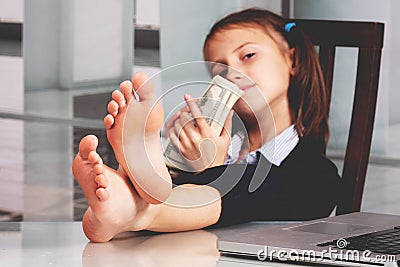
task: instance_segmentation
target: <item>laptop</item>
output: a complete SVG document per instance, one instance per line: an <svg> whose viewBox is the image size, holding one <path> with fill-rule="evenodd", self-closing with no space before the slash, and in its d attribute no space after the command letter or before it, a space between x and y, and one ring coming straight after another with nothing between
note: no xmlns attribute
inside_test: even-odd
<svg viewBox="0 0 400 267"><path fill-rule="evenodd" d="M239 263L241 258L245 262L251 262L261 266L261 262L275 262L306 263L317 266L328 265L353 266L400 266L400 216L361 212L347 214L304 222L257 229L218 238L217 246L223 258L234 259Z"/></svg>

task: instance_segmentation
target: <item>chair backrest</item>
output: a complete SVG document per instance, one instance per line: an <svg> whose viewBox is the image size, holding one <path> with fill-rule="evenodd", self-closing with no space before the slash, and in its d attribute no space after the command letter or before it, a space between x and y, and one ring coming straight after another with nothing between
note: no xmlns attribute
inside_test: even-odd
<svg viewBox="0 0 400 267"><path fill-rule="evenodd" d="M381 58L381 51L383 46L384 24L377 22L358 22L336 21L312 20L294 20L311 38L315 45L319 47L319 56L325 77L325 81L329 94L330 101L334 71L335 53L336 47L354 47L358 48L358 57L355 88L349 88L355 90L353 104L352 115L344 161L342 177L342 185L339 204L336 213L341 214L360 211L363 192L371 145L376 106Z"/></svg>

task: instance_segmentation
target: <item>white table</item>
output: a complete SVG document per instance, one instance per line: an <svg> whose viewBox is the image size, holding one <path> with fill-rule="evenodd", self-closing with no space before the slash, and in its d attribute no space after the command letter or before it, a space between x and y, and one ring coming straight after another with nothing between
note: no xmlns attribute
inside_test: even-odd
<svg viewBox="0 0 400 267"><path fill-rule="evenodd" d="M216 244L218 236L230 235L243 228L251 230L262 226L266 223L253 223L207 231L203 230L164 234L158 234L147 232L123 234L106 243L91 243L84 235L80 222L16 222L12 223L0 223L0 266L4 267L13 266L82 266L86 267L117 266L141 266L145 267L158 266L176 266L202 267L215 266L222 267L231 266L236 267L243 266L290 266L287 264L255 261L238 260L227 257L220 257Z"/></svg>

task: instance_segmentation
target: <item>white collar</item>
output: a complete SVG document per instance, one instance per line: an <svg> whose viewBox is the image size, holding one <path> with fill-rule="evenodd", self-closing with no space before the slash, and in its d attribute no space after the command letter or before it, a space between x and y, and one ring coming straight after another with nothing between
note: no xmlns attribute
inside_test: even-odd
<svg viewBox="0 0 400 267"><path fill-rule="evenodd" d="M238 163L254 164L257 160L257 152L260 152L268 161L277 166L279 166L296 146L299 141L299 137L295 128L294 125L292 125L286 129L282 132L266 143L260 148L256 150L251 152ZM230 164L235 163L238 161L241 148L245 139L245 132L238 132L232 137L230 146L228 152L227 158L225 164Z"/></svg>

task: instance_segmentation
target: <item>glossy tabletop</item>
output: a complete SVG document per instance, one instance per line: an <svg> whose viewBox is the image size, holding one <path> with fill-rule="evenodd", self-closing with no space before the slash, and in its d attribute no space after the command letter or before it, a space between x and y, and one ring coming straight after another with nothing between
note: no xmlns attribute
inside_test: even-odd
<svg viewBox="0 0 400 267"><path fill-rule="evenodd" d="M238 260L228 257L221 257L216 246L218 236L235 234L239 229L251 230L264 227L266 223L255 223L210 230L211 231L201 230L177 233L157 234L148 232L132 233L121 235L106 243L91 243L85 236L80 222L22 222L20 223L0 223L0 266L83 266L88 267L93 266L97 267L106 266L141 266L146 267L157 266L188 266L192 267L199 266L203 267L214 266L224 267L229 266L290 266L286 264L271 262L262 262L254 260Z"/></svg>

